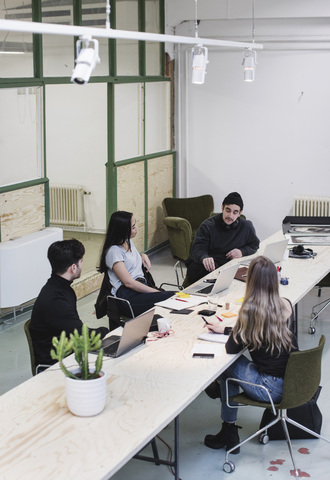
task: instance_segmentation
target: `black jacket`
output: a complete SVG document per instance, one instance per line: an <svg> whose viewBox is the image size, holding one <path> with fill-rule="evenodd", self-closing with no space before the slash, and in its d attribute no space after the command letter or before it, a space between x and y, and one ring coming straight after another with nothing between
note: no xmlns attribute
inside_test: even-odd
<svg viewBox="0 0 330 480"><path fill-rule="evenodd" d="M45 364L50 365L56 363L50 356L50 351L52 348L52 339L54 336L59 337L62 331L65 330L67 334L73 333L75 328L81 334L82 322L79 317L76 306L76 295L74 291L71 287L71 282L53 273L50 278L41 290L33 308L30 327L30 331L33 343L36 365L41 364ZM89 329L100 333L102 338L110 331L105 327L100 327L95 329Z"/></svg>

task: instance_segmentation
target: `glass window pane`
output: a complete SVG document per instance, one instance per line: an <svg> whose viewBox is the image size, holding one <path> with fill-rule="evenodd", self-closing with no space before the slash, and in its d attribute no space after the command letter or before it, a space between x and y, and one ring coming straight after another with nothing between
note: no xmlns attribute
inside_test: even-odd
<svg viewBox="0 0 330 480"><path fill-rule="evenodd" d="M159 43L151 42L146 42L146 75L161 75L160 53L161 51ZM160 24L160 11L159 0L146 0L145 4L146 20L146 32L153 33L161 33Z"/></svg>
<svg viewBox="0 0 330 480"><path fill-rule="evenodd" d="M138 41L130 40L116 40L117 50L117 75L139 75L139 56ZM138 0L117 0L116 5L116 28L121 30L138 31Z"/></svg>
<svg viewBox="0 0 330 480"><path fill-rule="evenodd" d="M169 150L171 145L170 140L170 120L171 116L170 103L170 82L155 82L145 84L145 143L146 141L145 153L148 154L161 151Z"/></svg>
<svg viewBox="0 0 330 480"><path fill-rule="evenodd" d="M143 108L142 95L143 89L142 84L123 84L115 85L115 160L117 161L143 155Z"/></svg>
<svg viewBox="0 0 330 480"><path fill-rule="evenodd" d="M161 75L161 67L160 44L157 42L146 42L146 75Z"/></svg>
<svg viewBox="0 0 330 480"><path fill-rule="evenodd" d="M43 122L41 116L42 89L39 87L23 87L25 88L0 89L0 182L1 186L5 185L18 183L43 177L42 144L42 140L43 136L41 131Z"/></svg>
<svg viewBox="0 0 330 480"><path fill-rule="evenodd" d="M106 25L106 13L105 2L104 0L99 2L95 1L87 0L82 0L82 25L95 28L99 27L105 29ZM96 67L92 75L100 76L109 74L108 39L104 38L96 38L99 42L99 54L101 62Z"/></svg>
<svg viewBox="0 0 330 480"><path fill-rule="evenodd" d="M103 83L88 83L82 89L73 84L57 85L46 85L46 93L47 175L51 184L65 184L82 185L89 194L84 196L84 206L86 214L86 229L91 230L99 230L104 231L106 227L106 206L105 181L107 154L107 85Z"/></svg>
<svg viewBox="0 0 330 480"><path fill-rule="evenodd" d="M43 35L43 68L44 76L67 76L71 77L74 66L74 38L70 36L56 35ZM72 0L59 0L55 3L47 0L42 0L42 20L44 23L72 25L73 23L73 9Z"/></svg>
<svg viewBox="0 0 330 480"><path fill-rule="evenodd" d="M0 75L3 78L14 77L33 77L33 53L32 34L25 33L0 31L0 60L1 64ZM32 21L32 9L31 2L25 7L20 0L0 0L0 18L9 20Z"/></svg>
<svg viewBox="0 0 330 480"><path fill-rule="evenodd" d="M146 32L153 33L161 33L160 26L160 11L159 0L147 0L145 1L146 23Z"/></svg>

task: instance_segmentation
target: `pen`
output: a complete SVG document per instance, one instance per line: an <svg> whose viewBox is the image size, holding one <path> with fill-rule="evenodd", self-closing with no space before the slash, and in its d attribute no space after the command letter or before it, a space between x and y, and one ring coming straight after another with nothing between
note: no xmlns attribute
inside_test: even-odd
<svg viewBox="0 0 330 480"><path fill-rule="evenodd" d="M183 300L183 299L176 298L177 301L186 302L187 304L187 300Z"/></svg>
<svg viewBox="0 0 330 480"><path fill-rule="evenodd" d="M221 323L223 320L221 318L216 315L216 317Z"/></svg>
<svg viewBox="0 0 330 480"><path fill-rule="evenodd" d="M209 321L208 323L207 321L202 315L202 318L207 325L210 325Z"/></svg>

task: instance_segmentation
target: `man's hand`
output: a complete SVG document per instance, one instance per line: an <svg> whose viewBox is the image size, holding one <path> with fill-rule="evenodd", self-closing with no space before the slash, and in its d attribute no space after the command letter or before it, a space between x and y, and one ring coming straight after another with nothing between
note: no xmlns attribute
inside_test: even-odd
<svg viewBox="0 0 330 480"><path fill-rule="evenodd" d="M241 258L242 257L242 253L241 250L237 249L233 249L226 254L226 258L231 259L237 258Z"/></svg>
<svg viewBox="0 0 330 480"><path fill-rule="evenodd" d="M205 269L209 272L213 271L215 270L215 266L214 259L212 257L208 257L203 259L203 265Z"/></svg>

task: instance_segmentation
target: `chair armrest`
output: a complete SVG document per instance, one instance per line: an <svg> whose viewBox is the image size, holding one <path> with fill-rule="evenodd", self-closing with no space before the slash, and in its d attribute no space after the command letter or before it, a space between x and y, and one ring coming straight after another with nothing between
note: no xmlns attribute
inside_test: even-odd
<svg viewBox="0 0 330 480"><path fill-rule="evenodd" d="M185 231L188 235L192 235L192 230L191 225L189 221L181 217L168 216L164 218L164 224L168 227Z"/></svg>
<svg viewBox="0 0 330 480"><path fill-rule="evenodd" d="M276 417L276 411L273 400L272 399L270 393L268 389L262 385L234 378L227 378L226 381L226 402L228 407L231 408L235 408L238 406L236 405L230 405L229 401L230 401L228 390L228 383L230 382L232 383L245 384L256 387L257 388L263 389L267 394L269 398L269 402L271 405L273 412L273 413Z"/></svg>

